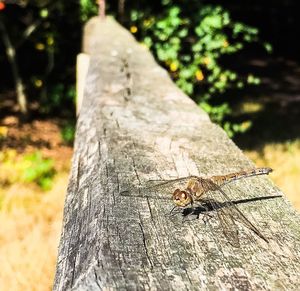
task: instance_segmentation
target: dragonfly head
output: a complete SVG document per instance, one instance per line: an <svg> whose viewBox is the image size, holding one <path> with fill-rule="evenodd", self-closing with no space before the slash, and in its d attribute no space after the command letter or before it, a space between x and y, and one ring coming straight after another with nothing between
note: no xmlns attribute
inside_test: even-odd
<svg viewBox="0 0 300 291"><path fill-rule="evenodd" d="M192 203L192 198L190 194L186 191L180 190L181 189L176 189L173 194L173 200L176 206L179 207L184 207Z"/></svg>

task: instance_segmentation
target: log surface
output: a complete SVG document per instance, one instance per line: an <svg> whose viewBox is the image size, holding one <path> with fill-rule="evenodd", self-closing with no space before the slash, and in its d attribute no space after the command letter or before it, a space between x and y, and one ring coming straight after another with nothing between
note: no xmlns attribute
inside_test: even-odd
<svg viewBox="0 0 300 291"><path fill-rule="evenodd" d="M64 223L61 238L54 286L54 290L217 290L291 290L299 288L300 240L299 215L285 198L257 200L239 204L238 207L268 239L268 244L238 222L240 248L233 247L225 237L215 214L204 222L201 218L183 223L181 214L170 217L165 215L172 207L172 201L165 199L153 199L149 197L123 196L119 193L153 179L165 180L192 175L207 177L253 168L252 164L218 126L214 125L202 110L174 85L165 71L157 65L148 50L136 42L130 34L109 17L105 22L93 17L87 24L84 34L84 53L90 54L90 64L87 75L84 97L77 124L75 147L64 212ZM233 201L271 195L282 194L269 178L260 176L235 183L230 194Z"/></svg>

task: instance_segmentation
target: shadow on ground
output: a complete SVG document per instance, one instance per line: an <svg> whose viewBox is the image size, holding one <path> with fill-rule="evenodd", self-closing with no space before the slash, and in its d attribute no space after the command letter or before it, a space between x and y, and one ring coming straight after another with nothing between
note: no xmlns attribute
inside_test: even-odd
<svg viewBox="0 0 300 291"><path fill-rule="evenodd" d="M250 150L255 148L258 149L265 144L298 140L300 137L300 64L294 61L279 57L275 58L270 57L262 59L253 59L246 63L242 61L237 63L236 70L252 72L261 78L261 84L244 90L239 92L230 92L235 103L239 98L238 104L234 105L234 114L232 121L239 121L252 120L252 128L246 133L235 137L235 141L241 148Z"/></svg>

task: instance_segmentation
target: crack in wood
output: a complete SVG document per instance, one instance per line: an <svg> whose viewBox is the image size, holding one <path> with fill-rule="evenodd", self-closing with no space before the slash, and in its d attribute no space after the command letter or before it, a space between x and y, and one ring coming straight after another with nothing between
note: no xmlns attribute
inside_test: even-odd
<svg viewBox="0 0 300 291"><path fill-rule="evenodd" d="M150 269L153 269L153 265L152 260L151 260L149 255L147 246L146 241L145 235L144 228L142 224L142 222L140 222L139 225L141 230L143 243L146 256L148 261L150 265ZM141 221L141 218L140 219Z"/></svg>

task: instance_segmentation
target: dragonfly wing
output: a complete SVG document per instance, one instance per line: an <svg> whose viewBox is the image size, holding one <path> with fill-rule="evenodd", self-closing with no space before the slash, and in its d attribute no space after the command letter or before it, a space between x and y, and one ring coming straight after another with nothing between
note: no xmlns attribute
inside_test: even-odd
<svg viewBox="0 0 300 291"><path fill-rule="evenodd" d="M186 177L169 180L150 180L138 186L134 186L127 190L123 191L120 192L120 195L124 196L141 197L145 197L159 199L165 199L169 200L172 199L172 195L175 190L178 189L183 189L191 178L194 178L191 176L187 177Z"/></svg>
<svg viewBox="0 0 300 291"><path fill-rule="evenodd" d="M151 189L152 188L170 188L170 186L173 190L174 186L176 190L176 187L181 188L185 186L189 180L193 179L197 179L197 177L193 176L187 176L189 177L184 177L168 180L150 180L145 183L146 187Z"/></svg>
<svg viewBox="0 0 300 291"><path fill-rule="evenodd" d="M211 194L212 197L208 197L211 199L211 198L216 201L223 201L223 203L218 203L219 209L223 209L223 214L221 215L224 215L224 211L226 216L229 215L233 221L238 221L252 231L261 238L267 242L269 242L268 241L261 233L246 217L231 200L227 194L221 188L221 187L211 181L207 179L206 181L205 179L205 184L207 191L207 195Z"/></svg>
<svg viewBox="0 0 300 291"><path fill-rule="evenodd" d="M218 216L219 222L222 228L222 230L226 238L231 245L235 247L240 247L240 244L238 234L238 229L232 216L231 216L229 211L222 206L222 204L216 201L212 200L208 200L207 204L211 207L211 209L216 211Z"/></svg>

